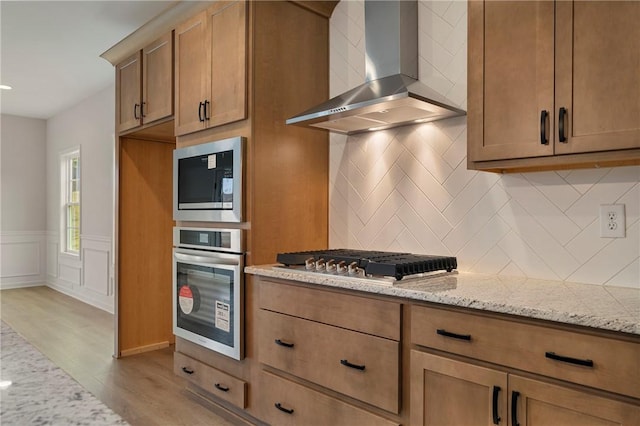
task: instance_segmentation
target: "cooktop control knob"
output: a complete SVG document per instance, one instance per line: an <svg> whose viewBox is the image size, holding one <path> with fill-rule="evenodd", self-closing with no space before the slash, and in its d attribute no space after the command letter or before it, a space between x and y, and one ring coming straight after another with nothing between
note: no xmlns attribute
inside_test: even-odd
<svg viewBox="0 0 640 426"><path fill-rule="evenodd" d="M324 272L326 269L325 264L326 266L325 260L321 258L322 259L318 259L315 264L316 268L316 272Z"/></svg>
<svg viewBox="0 0 640 426"><path fill-rule="evenodd" d="M314 271L316 267L315 261L313 257L312 257L305 260L305 269L309 271Z"/></svg>
<svg viewBox="0 0 640 426"><path fill-rule="evenodd" d="M355 262L351 262L348 266L348 274L351 275L356 276L359 274L359 270L357 262L353 261Z"/></svg>
<svg viewBox="0 0 640 426"><path fill-rule="evenodd" d="M348 270L347 266L345 261L340 261L336 266L336 272L339 274L346 274Z"/></svg>
<svg viewBox="0 0 640 426"><path fill-rule="evenodd" d="M326 272L329 273L335 273L337 269L336 264L334 259L330 259L330 260L326 262Z"/></svg>

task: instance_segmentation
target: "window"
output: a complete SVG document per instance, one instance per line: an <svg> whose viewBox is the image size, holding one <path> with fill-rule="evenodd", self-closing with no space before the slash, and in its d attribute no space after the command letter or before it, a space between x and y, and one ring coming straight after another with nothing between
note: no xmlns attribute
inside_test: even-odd
<svg viewBox="0 0 640 426"><path fill-rule="evenodd" d="M80 153L79 148L61 154L61 185L62 205L61 220L62 252L74 255L79 255L80 247L80 233L81 217L80 213L81 209L80 200Z"/></svg>

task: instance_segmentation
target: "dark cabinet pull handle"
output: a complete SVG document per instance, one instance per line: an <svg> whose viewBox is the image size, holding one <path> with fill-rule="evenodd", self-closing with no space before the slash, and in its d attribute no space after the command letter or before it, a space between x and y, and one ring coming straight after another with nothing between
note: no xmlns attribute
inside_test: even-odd
<svg viewBox="0 0 640 426"><path fill-rule="evenodd" d="M140 108L140 113L142 118L146 117L145 113L144 112L144 108L146 104L147 103L143 101Z"/></svg>
<svg viewBox="0 0 640 426"><path fill-rule="evenodd" d="M469 341L471 340L471 335L456 334L456 333L449 332L443 329L437 329L437 334L442 336L449 337L462 340Z"/></svg>
<svg viewBox="0 0 640 426"><path fill-rule="evenodd" d="M275 343L278 345L289 348L293 348L294 347L294 343L289 343L285 342L280 339L275 339Z"/></svg>
<svg viewBox="0 0 640 426"><path fill-rule="evenodd" d="M275 403L275 407L281 411L282 411L288 414L292 414L294 413L294 409L288 409L284 407L279 403Z"/></svg>
<svg viewBox="0 0 640 426"><path fill-rule="evenodd" d="M520 393L516 391L512 391L511 412L511 420L512 426L519 426L519 424L517 418L517 402L520 395Z"/></svg>
<svg viewBox="0 0 640 426"><path fill-rule="evenodd" d="M540 130L540 134L541 144L546 145L548 145L549 141L547 135L547 125L548 111L544 110L541 111Z"/></svg>
<svg viewBox="0 0 640 426"><path fill-rule="evenodd" d="M208 107L211 103L207 100L205 100L204 105L204 120L202 121L209 120L210 118L210 112Z"/></svg>
<svg viewBox="0 0 640 426"><path fill-rule="evenodd" d="M498 386L493 386L492 408L493 419L493 423L494 425L498 425L499 424L501 419L498 414L498 399L499 393L502 389Z"/></svg>
<svg viewBox="0 0 640 426"><path fill-rule="evenodd" d="M558 355L553 352L545 352L545 357L551 359L563 362L589 367L593 367L594 365L593 361L589 359L580 359Z"/></svg>
<svg viewBox="0 0 640 426"><path fill-rule="evenodd" d="M138 111L138 108L141 106L137 103L135 104L134 105L134 119L139 120L137 119L141 119L140 118Z"/></svg>
<svg viewBox="0 0 640 426"><path fill-rule="evenodd" d="M194 373L194 370L190 369L187 367L182 367L182 371L186 373L186 374L190 374L190 375Z"/></svg>
<svg viewBox="0 0 640 426"><path fill-rule="evenodd" d="M228 387L226 387L222 385L219 383L215 383L214 386L218 389L224 392L227 392L231 389Z"/></svg>
<svg viewBox="0 0 640 426"><path fill-rule="evenodd" d="M567 139L565 135L565 121L567 117L567 109L563 107L562 106L559 110L559 118L558 122L559 136L559 142L563 143L567 143Z"/></svg>
<svg viewBox="0 0 640 426"><path fill-rule="evenodd" d="M202 112L204 105L204 103L202 102L200 102L198 111L199 121L202 122L204 121L203 117Z"/></svg>
<svg viewBox="0 0 640 426"><path fill-rule="evenodd" d="M363 371L365 370L365 365L359 365L350 363L348 360L344 359L343 359L339 361L343 365L352 368Z"/></svg>

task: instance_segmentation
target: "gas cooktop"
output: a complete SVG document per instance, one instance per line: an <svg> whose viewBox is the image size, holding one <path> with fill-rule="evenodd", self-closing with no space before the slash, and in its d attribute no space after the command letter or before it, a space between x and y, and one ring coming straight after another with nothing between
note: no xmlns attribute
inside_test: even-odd
<svg viewBox="0 0 640 426"><path fill-rule="evenodd" d="M454 257L391 252L343 249L321 250L285 253L277 254L277 262L289 267L304 266L305 270L318 272L356 276L386 276L400 280L405 276L429 273L437 271L445 271L450 272L457 268L457 259Z"/></svg>

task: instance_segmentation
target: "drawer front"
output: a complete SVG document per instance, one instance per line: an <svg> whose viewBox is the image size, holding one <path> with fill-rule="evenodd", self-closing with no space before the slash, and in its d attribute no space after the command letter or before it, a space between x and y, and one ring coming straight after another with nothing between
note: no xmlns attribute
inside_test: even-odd
<svg viewBox="0 0 640 426"><path fill-rule="evenodd" d="M355 296L347 294L338 294L334 292L278 283L261 278L260 285L260 307L269 310L361 332L399 341L401 322L400 309L401 305L397 303Z"/></svg>
<svg viewBox="0 0 640 426"><path fill-rule="evenodd" d="M411 339L413 343L543 375L639 398L640 390L640 342L625 341L536 325L418 306L411 306Z"/></svg>
<svg viewBox="0 0 640 426"><path fill-rule="evenodd" d="M394 413L399 413L399 343L394 341L293 317L268 311L260 310L259 361L268 365Z"/></svg>
<svg viewBox="0 0 640 426"><path fill-rule="evenodd" d="M259 417L271 425L289 426L336 426L340 425L349 426L361 425L374 426L397 426L398 424L366 411L326 395L267 372L262 372L259 391L264 397L259 398L258 405Z"/></svg>
<svg viewBox="0 0 640 426"><path fill-rule="evenodd" d="M241 408L246 408L246 382L240 380L210 366L178 352L174 352L174 373L190 381L208 392Z"/></svg>

